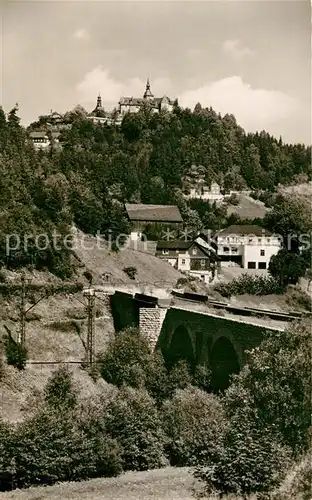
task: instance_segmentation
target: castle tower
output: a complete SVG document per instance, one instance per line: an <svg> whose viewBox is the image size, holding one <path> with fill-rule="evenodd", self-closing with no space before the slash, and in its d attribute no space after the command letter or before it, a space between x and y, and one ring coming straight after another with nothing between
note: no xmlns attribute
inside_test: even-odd
<svg viewBox="0 0 312 500"><path fill-rule="evenodd" d="M99 117L104 117L105 115L105 111L102 105L101 95L99 94L97 98L97 103L95 108L92 112L92 115Z"/></svg>
<svg viewBox="0 0 312 500"><path fill-rule="evenodd" d="M150 86L149 77L147 80L146 87L143 97L145 99L153 99L154 97L154 96L151 91Z"/></svg>
<svg viewBox="0 0 312 500"><path fill-rule="evenodd" d="M102 108L102 104L101 95L99 94L97 98L97 103L96 108Z"/></svg>

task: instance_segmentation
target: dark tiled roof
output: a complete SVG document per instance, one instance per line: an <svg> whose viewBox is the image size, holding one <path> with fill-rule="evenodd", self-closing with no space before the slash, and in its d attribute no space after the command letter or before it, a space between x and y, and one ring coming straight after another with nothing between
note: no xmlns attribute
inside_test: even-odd
<svg viewBox="0 0 312 500"><path fill-rule="evenodd" d="M177 206L173 205L161 205L139 204L124 204L130 221L143 221L166 222L177 222L175 223L183 222L181 215Z"/></svg>
<svg viewBox="0 0 312 500"><path fill-rule="evenodd" d="M170 250L170 249L175 250L185 250L189 248L193 243L194 242L188 242L180 240L173 240L169 241L163 240L161 240L157 242L157 250L167 249Z"/></svg>
<svg viewBox="0 0 312 500"><path fill-rule="evenodd" d="M265 229L259 226L255 225L232 225L227 228L222 229L216 233L216 236L231 235L238 235L242 236L249 235L253 235L258 237L263 236L270 236L273 234L272 233Z"/></svg>
<svg viewBox="0 0 312 500"><path fill-rule="evenodd" d="M30 132L29 136L31 136L29 137L33 139L40 138L46 138L47 136L47 135L46 131L32 131L33 132Z"/></svg>
<svg viewBox="0 0 312 500"><path fill-rule="evenodd" d="M165 96L163 97L156 97L149 99L130 97L121 97L119 103L119 104L124 105L128 105L141 106L146 103L153 107L158 107L161 103ZM170 104L173 104L173 101L168 98L167 98Z"/></svg>

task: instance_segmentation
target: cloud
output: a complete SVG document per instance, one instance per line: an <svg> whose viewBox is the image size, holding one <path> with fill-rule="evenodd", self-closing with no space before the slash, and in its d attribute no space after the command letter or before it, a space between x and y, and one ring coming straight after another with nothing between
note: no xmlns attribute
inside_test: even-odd
<svg viewBox="0 0 312 500"><path fill-rule="evenodd" d="M91 39L89 32L84 28L79 28L81 29L77 29L73 34L73 38L77 40L87 41Z"/></svg>
<svg viewBox="0 0 312 500"><path fill-rule="evenodd" d="M291 118L300 112L299 108L299 104L296 100L285 93L279 91L262 89L254 89L250 84L246 83L238 76L233 76L210 83L208 83L199 88L184 92L180 97L179 101L182 106L188 107L193 109L197 102L201 103L203 107L211 107L222 114L230 113L234 114L239 124L249 132L253 132L264 129L269 130L271 124L274 129L274 124L279 121Z"/></svg>
<svg viewBox="0 0 312 500"><path fill-rule="evenodd" d="M235 39L231 40L228 40L224 41L222 47L223 51L234 59L238 60L246 58L251 57L254 55L254 51L252 50L248 47L243 45L239 40Z"/></svg>
<svg viewBox="0 0 312 500"><path fill-rule="evenodd" d="M97 95L100 91L102 97L103 105L109 108L115 107L117 104L121 96L130 96L139 97L143 95L146 84L146 80L137 77L128 79L124 82L120 82L111 75L109 70L100 65L86 73L81 81L77 84L76 89L78 93L80 101L85 107L94 104ZM150 79L151 83L151 89L155 96L159 96L168 95L168 93L172 87L171 81L167 78L159 78L154 80Z"/></svg>

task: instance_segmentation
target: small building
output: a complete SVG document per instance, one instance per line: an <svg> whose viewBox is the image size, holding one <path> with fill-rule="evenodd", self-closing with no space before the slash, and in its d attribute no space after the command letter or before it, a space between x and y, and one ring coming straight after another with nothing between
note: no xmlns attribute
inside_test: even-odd
<svg viewBox="0 0 312 500"><path fill-rule="evenodd" d="M46 131L44 130L40 130L42 131L33 131L29 133L29 136L33 143L36 149L38 149L47 148L50 144L50 140L48 135Z"/></svg>
<svg viewBox="0 0 312 500"><path fill-rule="evenodd" d="M156 251L156 256L166 261L176 269L180 271L188 273L191 276L197 277L206 283L208 283L214 278L218 257L213 249L204 248L196 241L188 241L175 240L171 241L158 241Z"/></svg>
<svg viewBox="0 0 312 500"><path fill-rule="evenodd" d="M36 149L39 149L46 148L52 145L58 145L60 148L60 137L61 133L57 130L53 130L48 132L46 130L42 130L40 131L33 131L29 133L29 136L33 143Z"/></svg>
<svg viewBox="0 0 312 500"><path fill-rule="evenodd" d="M173 205L163 205L141 204L125 204L126 213L131 224L131 234L130 236L131 240L140 240L147 224L161 224L170 225L174 228L179 229L183 222L180 212L177 206Z"/></svg>
<svg viewBox="0 0 312 500"><path fill-rule="evenodd" d="M214 202L215 201L221 201L224 199L224 195L221 193L221 189L218 183L214 182L213 182L210 187L209 187L205 185L199 185L195 187L190 188L190 191L188 195L186 195L186 198L193 199L201 199L201 200Z"/></svg>
<svg viewBox="0 0 312 500"><path fill-rule="evenodd" d="M227 228L221 230L216 233L214 237L216 243L217 253L221 260L221 265L224 266L238 265L246 269L268 269L269 263L272 256L277 254L281 247L281 242L278 236L259 226L255 225L232 225Z"/></svg>

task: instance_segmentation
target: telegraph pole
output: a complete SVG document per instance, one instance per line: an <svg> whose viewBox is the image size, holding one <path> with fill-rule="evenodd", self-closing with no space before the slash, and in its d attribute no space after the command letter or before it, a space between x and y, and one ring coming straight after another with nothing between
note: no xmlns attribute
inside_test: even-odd
<svg viewBox="0 0 312 500"><path fill-rule="evenodd" d="M87 337L87 362L89 366L93 364L94 346L94 336L95 328L94 317L95 295L94 290L90 289L87 298L88 302L87 309L88 314Z"/></svg>
<svg viewBox="0 0 312 500"><path fill-rule="evenodd" d="M21 288L21 293L20 314L20 329L18 339L18 343L22 345L23 346L25 346L26 336L26 313L25 309L26 297L26 284L25 275L23 272L21 279L22 283Z"/></svg>

